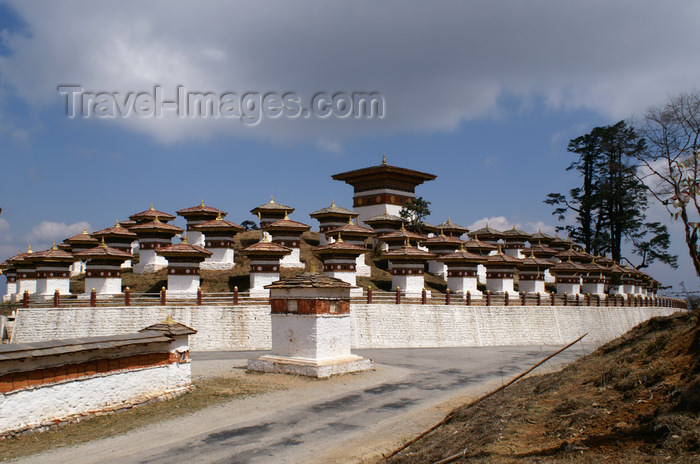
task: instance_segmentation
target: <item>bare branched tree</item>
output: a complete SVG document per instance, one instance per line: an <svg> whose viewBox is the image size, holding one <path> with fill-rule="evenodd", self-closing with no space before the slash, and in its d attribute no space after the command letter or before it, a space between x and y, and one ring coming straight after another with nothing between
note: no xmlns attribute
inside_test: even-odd
<svg viewBox="0 0 700 464"><path fill-rule="evenodd" d="M639 131L647 140L648 150L638 155L641 166L639 177L644 182L652 196L664 205L671 217L684 225L685 239L696 273L700 277L700 254L698 233L700 216L700 206L698 198L700 191L700 92L694 90L671 98L663 105L648 109Z"/></svg>

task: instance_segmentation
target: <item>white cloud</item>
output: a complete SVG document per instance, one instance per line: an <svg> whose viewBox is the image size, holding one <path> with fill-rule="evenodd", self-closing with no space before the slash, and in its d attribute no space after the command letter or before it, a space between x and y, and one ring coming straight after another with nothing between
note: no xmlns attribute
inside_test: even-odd
<svg viewBox="0 0 700 464"><path fill-rule="evenodd" d="M91 227L87 221L82 221L71 224L66 224L62 222L44 221L33 228L30 233L24 238L31 243L36 243L37 247L53 241L60 242L66 238L81 232L85 228L90 229Z"/></svg>
<svg viewBox="0 0 700 464"><path fill-rule="evenodd" d="M525 109L536 98L553 108L593 110L611 118L625 118L698 83L700 61L689 58L700 55L700 43L695 39L700 3L681 0L658 1L640 0L573 2L538 0L526 2L470 2L412 3L409 9L400 0L377 3L368 0L349 3L307 2L304 7L284 1L256 3L219 2L206 4L161 2L124 2L107 13L103 4L91 2L16 2L15 7L28 24L31 34L6 35L6 44L14 53L0 59L3 83L14 88L17 95L38 106L61 101L55 86L74 82L94 91L148 91L155 83L172 90L178 83L199 91L294 91L309 99L318 91L378 91L386 98L386 117L382 120L266 120L253 128L228 120L179 119L175 115L157 119L113 119L102 123L121 124L166 142L230 133L277 140L321 141L332 140L331 148L357 136L412 131L450 131L469 119L498 115L503 97L516 97Z"/></svg>

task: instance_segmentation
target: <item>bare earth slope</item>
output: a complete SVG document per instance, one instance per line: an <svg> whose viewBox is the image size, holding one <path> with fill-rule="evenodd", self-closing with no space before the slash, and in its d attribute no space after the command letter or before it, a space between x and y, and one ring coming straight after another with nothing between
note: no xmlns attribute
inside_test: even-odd
<svg viewBox="0 0 700 464"><path fill-rule="evenodd" d="M466 405L456 409L451 420L387 461L393 463L437 462L451 457L450 462L606 462L700 462L700 344L698 315L685 313L663 318L654 318L636 327L623 336L601 347L590 355L571 364L560 372L527 378L473 406Z"/></svg>

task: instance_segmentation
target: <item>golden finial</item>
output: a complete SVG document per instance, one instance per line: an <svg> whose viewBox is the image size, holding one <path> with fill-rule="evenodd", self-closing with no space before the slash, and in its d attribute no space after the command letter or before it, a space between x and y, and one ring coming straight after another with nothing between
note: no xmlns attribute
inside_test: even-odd
<svg viewBox="0 0 700 464"><path fill-rule="evenodd" d="M444 233L443 228L440 228L440 233L439 235L443 237L445 236Z"/></svg>
<svg viewBox="0 0 700 464"><path fill-rule="evenodd" d="M156 215L153 221L153 222L157 223L161 223L160 219L159 219L158 215Z"/></svg>
<svg viewBox="0 0 700 464"><path fill-rule="evenodd" d="M275 203L273 195L271 195L269 203L272 204L274 204Z"/></svg>
<svg viewBox="0 0 700 464"><path fill-rule="evenodd" d="M404 246L406 247L410 247L411 245L410 246L410 241L408 237L406 237L404 242Z"/></svg>
<svg viewBox="0 0 700 464"><path fill-rule="evenodd" d="M52 246L51 250L52 248L52 250L56 250L58 249L56 243L54 239Z"/></svg>
<svg viewBox="0 0 700 464"><path fill-rule="evenodd" d="M219 212L216 218L217 221L222 221L223 219L222 213L220 212Z"/></svg>
<svg viewBox="0 0 700 464"><path fill-rule="evenodd" d="M105 240L104 241L104 236L101 237L101 242L100 246L102 247L106 247Z"/></svg>
<svg viewBox="0 0 700 464"><path fill-rule="evenodd" d="M184 234L181 239L183 244L187 244L188 243L187 240L187 236L188 235Z"/></svg>
<svg viewBox="0 0 700 464"><path fill-rule="evenodd" d="M387 163L386 159L386 155L384 153L382 160L382 165L386 165Z"/></svg>
<svg viewBox="0 0 700 464"><path fill-rule="evenodd" d="M115 223L115 227L114 225L115 228L121 227L118 218Z"/></svg>
<svg viewBox="0 0 700 464"><path fill-rule="evenodd" d="M464 247L464 242L460 242L460 246L459 250L460 252L464 252L466 251Z"/></svg>
<svg viewBox="0 0 700 464"><path fill-rule="evenodd" d="M316 273L316 267L315 262L310 262L309 266L309 270L311 274Z"/></svg>
<svg viewBox="0 0 700 464"><path fill-rule="evenodd" d="M200 207L204 207L205 206L203 198L202 198L200 203Z"/></svg>
<svg viewBox="0 0 700 464"><path fill-rule="evenodd" d="M285 211L284 220L289 220L289 218L286 209Z"/></svg>
<svg viewBox="0 0 700 464"><path fill-rule="evenodd" d="M19 248L17 251L17 256L19 256L21 254Z"/></svg>
<svg viewBox="0 0 700 464"><path fill-rule="evenodd" d="M388 207L385 203L384 214L387 215L388 215Z"/></svg>
<svg viewBox="0 0 700 464"><path fill-rule="evenodd" d="M171 314L169 314L164 322L164 323L169 324L174 324L175 322L172 318Z"/></svg>
<svg viewBox="0 0 700 464"><path fill-rule="evenodd" d="M31 244L29 244L27 252L28 253L30 254L33 253L32 247Z"/></svg>
<svg viewBox="0 0 700 464"><path fill-rule="evenodd" d="M405 226L405 224L402 220L401 225L401 226L400 230L402 231L406 231Z"/></svg>
<svg viewBox="0 0 700 464"><path fill-rule="evenodd" d="M343 241L341 233L339 231L338 236L337 242L339 243L343 243Z"/></svg>
<svg viewBox="0 0 700 464"><path fill-rule="evenodd" d="M87 235L87 229L85 225L82 233L83 234Z"/></svg>
<svg viewBox="0 0 700 464"><path fill-rule="evenodd" d="M498 245L497 254L501 255L503 254L502 249L500 244Z"/></svg>
<svg viewBox="0 0 700 464"><path fill-rule="evenodd" d="M150 211L154 211L154 206L153 201L150 206Z"/></svg>
<svg viewBox="0 0 700 464"><path fill-rule="evenodd" d="M261 220L261 213L259 210L257 214L259 220Z"/></svg>
<svg viewBox="0 0 700 464"><path fill-rule="evenodd" d="M335 207L336 206L333 198L332 200L331 207Z"/></svg>
<svg viewBox="0 0 700 464"><path fill-rule="evenodd" d="M353 225L353 221L352 216L348 216L348 223L349 225Z"/></svg>

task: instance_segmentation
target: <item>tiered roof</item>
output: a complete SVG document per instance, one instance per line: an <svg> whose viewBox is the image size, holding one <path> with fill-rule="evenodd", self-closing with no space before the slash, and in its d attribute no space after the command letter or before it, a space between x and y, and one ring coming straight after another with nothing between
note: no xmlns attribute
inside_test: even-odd
<svg viewBox="0 0 700 464"><path fill-rule="evenodd" d="M152 203L151 207L147 210L129 216L129 219L138 223L140 223L154 220L157 216L162 222L168 222L174 220L175 216L171 214L161 211L155 210L155 209Z"/></svg>
<svg viewBox="0 0 700 464"><path fill-rule="evenodd" d="M271 196L270 201L255 208L251 210L251 214L257 215L258 213L275 212L279 212L289 214L291 214L295 209L289 206L281 204L275 202L273 196Z"/></svg>
<svg viewBox="0 0 700 464"><path fill-rule="evenodd" d="M319 219L329 217L348 217L353 218L358 216L360 214L342 207L336 206L333 200L330 206L313 212L308 215L315 219Z"/></svg>
<svg viewBox="0 0 700 464"><path fill-rule="evenodd" d="M176 211L177 214L184 217L186 220L190 217L208 217L215 218L219 215L226 217L227 213L214 207L206 206L202 200L199 205L183 209Z"/></svg>
<svg viewBox="0 0 700 464"><path fill-rule="evenodd" d="M450 217L448 217L447 221L437 225L436 227L441 230L447 235L455 235L458 237L465 233L469 232L468 228L454 223L452 222Z"/></svg>

